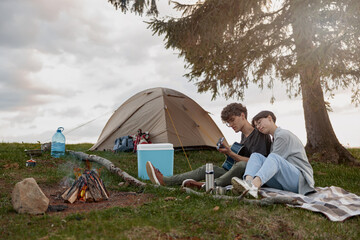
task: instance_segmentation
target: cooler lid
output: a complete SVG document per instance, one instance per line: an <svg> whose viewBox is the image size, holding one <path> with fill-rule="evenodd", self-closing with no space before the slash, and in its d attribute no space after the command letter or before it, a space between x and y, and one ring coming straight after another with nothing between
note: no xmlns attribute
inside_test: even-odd
<svg viewBox="0 0 360 240"><path fill-rule="evenodd" d="M152 144L141 144L137 145L137 149L138 151L141 150L173 150L173 144L169 143L154 143Z"/></svg>

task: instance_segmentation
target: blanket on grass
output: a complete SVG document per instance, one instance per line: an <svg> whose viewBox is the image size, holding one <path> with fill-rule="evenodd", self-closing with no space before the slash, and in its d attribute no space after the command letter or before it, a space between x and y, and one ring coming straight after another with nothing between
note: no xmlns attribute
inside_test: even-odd
<svg viewBox="0 0 360 240"><path fill-rule="evenodd" d="M286 191L276 189L272 188L261 188L259 191L260 195L264 197L268 197L283 196L292 197L302 204L296 206L288 205L294 207L298 207L312 211L321 213L325 215L329 220L334 221L343 221L348 218L353 216L360 215L360 197L352 193L348 192L343 189L339 187L332 186L330 187L315 187L316 192L308 194L306 196Z"/></svg>

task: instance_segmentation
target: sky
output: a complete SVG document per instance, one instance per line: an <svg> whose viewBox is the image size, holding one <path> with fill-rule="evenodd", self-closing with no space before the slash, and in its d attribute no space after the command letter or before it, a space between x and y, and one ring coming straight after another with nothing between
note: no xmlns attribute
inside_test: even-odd
<svg viewBox="0 0 360 240"><path fill-rule="evenodd" d="M63 126L66 143L95 143L107 121L115 110L130 97L143 90L156 87L164 87L174 89L188 96L209 112L229 143L240 140L240 134L236 134L222 123L220 116L222 108L231 102L241 102L247 106L249 119L262 110L272 110L277 117L277 125L293 132L306 144L306 132L301 98L289 99L285 94L285 87L277 81L273 90L261 90L252 84L246 91L244 100L218 98L212 102L210 93L199 94L195 85L183 76L187 71L184 67L184 59L178 57L176 50L165 49L163 36L152 35L145 22L148 18L117 10L106 0L0 0L0 142L49 142L58 127ZM351 104L350 90L342 90L337 92L334 99L325 98L331 103L333 111L329 115L335 132L340 142L346 147L360 147L360 124L357 124L360 118L360 109ZM161 16L177 16L166 1L158 1ZM274 105L269 102L273 93L276 99Z"/></svg>

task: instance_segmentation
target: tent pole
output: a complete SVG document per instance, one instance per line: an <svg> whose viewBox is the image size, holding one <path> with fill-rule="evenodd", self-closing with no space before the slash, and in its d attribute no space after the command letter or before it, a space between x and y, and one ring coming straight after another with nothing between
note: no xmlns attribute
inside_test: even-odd
<svg viewBox="0 0 360 240"><path fill-rule="evenodd" d="M188 163L191 170L192 170L192 168L186 153L181 140L178 133L173 121L169 111L166 105L165 104L165 108L168 114L172 124L176 133L177 137L179 141L183 151Z"/></svg>

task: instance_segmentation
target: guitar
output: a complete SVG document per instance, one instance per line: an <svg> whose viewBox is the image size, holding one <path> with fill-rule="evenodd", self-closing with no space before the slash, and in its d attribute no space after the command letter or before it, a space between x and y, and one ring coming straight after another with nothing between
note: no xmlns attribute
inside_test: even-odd
<svg viewBox="0 0 360 240"><path fill-rule="evenodd" d="M244 147L244 145L237 142L234 142L231 147L231 150L235 153L242 156L247 157L251 156L250 155L250 154L246 147ZM227 156L222 166L225 170L229 171L236 162L236 161L229 156Z"/></svg>

